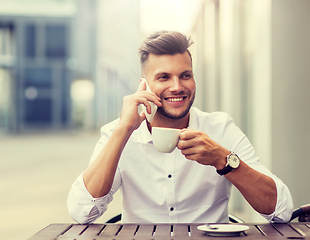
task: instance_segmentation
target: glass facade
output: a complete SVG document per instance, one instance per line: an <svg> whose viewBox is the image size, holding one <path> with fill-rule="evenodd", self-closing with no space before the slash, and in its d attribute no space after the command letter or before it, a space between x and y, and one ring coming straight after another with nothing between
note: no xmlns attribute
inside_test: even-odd
<svg viewBox="0 0 310 240"><path fill-rule="evenodd" d="M33 68L27 68L25 69L24 80L24 85L25 87L34 86L40 88L46 88L48 89L52 87L52 69L49 67L35 67Z"/></svg>
<svg viewBox="0 0 310 240"><path fill-rule="evenodd" d="M0 22L0 133L9 131L11 119L10 115L10 111L12 102L12 76L11 71L14 65L15 42L13 35L14 28L12 23L6 21Z"/></svg>
<svg viewBox="0 0 310 240"><path fill-rule="evenodd" d="M52 59L55 58L66 58L67 56L67 50L66 46L67 38L66 33L67 35L67 30L64 26L60 25L58 26L46 26L45 29L45 40L46 38L45 47L45 54L46 58Z"/></svg>
<svg viewBox="0 0 310 240"><path fill-rule="evenodd" d="M37 123L38 124L42 124L46 123L47 124L51 124L52 120L52 110L51 112L52 106L52 100L50 99L36 99L34 100L26 100L25 103L26 110L25 115L25 119L24 119L27 124L33 124Z"/></svg>
<svg viewBox="0 0 310 240"><path fill-rule="evenodd" d="M0 132L3 128L7 132L21 132L25 130L36 128L64 128L70 126L71 114L71 105L70 92L71 74L66 65L67 61L70 57L70 36L71 20L68 18L46 18L32 17L26 18L20 17L12 17L9 24L5 24L0 15L0 106ZM15 58L17 62L8 61L10 56Z"/></svg>
<svg viewBox="0 0 310 240"><path fill-rule="evenodd" d="M36 44L37 46L36 37L36 29L34 24L30 24L25 26L25 39L24 44L25 56L29 58L32 58L36 56Z"/></svg>

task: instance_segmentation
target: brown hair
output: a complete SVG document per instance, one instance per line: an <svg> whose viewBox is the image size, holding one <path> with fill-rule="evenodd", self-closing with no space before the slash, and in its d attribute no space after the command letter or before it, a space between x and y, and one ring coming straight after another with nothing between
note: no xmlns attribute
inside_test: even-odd
<svg viewBox="0 0 310 240"><path fill-rule="evenodd" d="M173 31L170 32L166 31L159 31L161 32L156 32L148 37L143 43L139 49L141 67L143 69L146 61L147 61L149 54L162 55L173 55L178 53L182 54L187 51L191 59L191 54L188 49L193 43L190 37L187 37L183 34L179 32Z"/></svg>

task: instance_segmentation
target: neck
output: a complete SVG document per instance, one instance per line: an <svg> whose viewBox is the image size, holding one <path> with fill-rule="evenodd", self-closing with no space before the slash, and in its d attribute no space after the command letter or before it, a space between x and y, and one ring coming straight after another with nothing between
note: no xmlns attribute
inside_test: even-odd
<svg viewBox="0 0 310 240"><path fill-rule="evenodd" d="M152 127L160 127L171 128L175 128L180 129L187 128L189 124L189 112L186 116L181 119L173 119L162 116L158 114L155 115L151 123L147 122L147 125L150 132Z"/></svg>

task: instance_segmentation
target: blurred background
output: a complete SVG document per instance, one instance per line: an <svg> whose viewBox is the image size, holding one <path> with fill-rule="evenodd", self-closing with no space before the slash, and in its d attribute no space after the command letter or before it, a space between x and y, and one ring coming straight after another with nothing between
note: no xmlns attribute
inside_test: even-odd
<svg viewBox="0 0 310 240"><path fill-rule="evenodd" d="M305 0L66 0L0 0L0 185L1 239L27 239L41 229L51 223L73 222L67 213L66 200L69 189L75 179L86 167L96 142L99 138L99 128L104 124L120 116L123 97L136 91L141 76L138 52L138 48L147 35L157 30L177 30L192 36L195 43L191 48L197 91L195 106L205 111L226 111L233 117L236 123L252 142L262 163L286 183L292 193L295 207L305 204L310 202L310 193L308 189L309 177L310 162L308 158L310 135L309 119L310 87L310 27L310 1ZM253 211L234 188L229 210L249 222L265 221ZM103 222L121 211L121 199L118 194L106 214L96 222Z"/></svg>

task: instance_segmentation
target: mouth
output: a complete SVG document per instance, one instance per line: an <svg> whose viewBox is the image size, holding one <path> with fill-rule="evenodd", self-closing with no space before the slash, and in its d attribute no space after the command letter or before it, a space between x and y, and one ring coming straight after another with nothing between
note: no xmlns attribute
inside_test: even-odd
<svg viewBox="0 0 310 240"><path fill-rule="evenodd" d="M172 102L179 102L183 101L186 97L168 97L163 99L167 100L165 101Z"/></svg>

